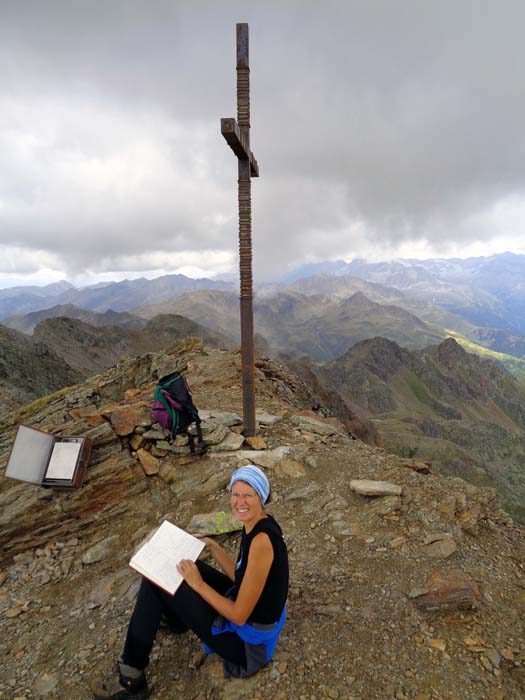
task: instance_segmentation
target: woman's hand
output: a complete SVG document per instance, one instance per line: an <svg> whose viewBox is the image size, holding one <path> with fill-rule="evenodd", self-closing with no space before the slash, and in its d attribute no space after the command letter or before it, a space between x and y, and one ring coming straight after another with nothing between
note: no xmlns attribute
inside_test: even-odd
<svg viewBox="0 0 525 700"><path fill-rule="evenodd" d="M216 547L220 547L220 545L215 541L210 538L200 534L192 533L194 537L205 543L206 547L211 550Z"/></svg>
<svg viewBox="0 0 525 700"><path fill-rule="evenodd" d="M198 593L198 590L204 582L198 568L194 562L190 560L181 560L177 565L177 570L190 587Z"/></svg>
<svg viewBox="0 0 525 700"><path fill-rule="evenodd" d="M208 551L224 572L231 580L233 582L235 578L235 561L230 557L217 540L211 538L197 533L192 533L195 537L204 542Z"/></svg>

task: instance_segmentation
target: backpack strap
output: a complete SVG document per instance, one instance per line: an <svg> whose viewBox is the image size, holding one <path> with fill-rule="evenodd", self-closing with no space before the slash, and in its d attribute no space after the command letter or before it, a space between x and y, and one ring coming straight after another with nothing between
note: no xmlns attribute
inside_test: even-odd
<svg viewBox="0 0 525 700"><path fill-rule="evenodd" d="M178 413L174 404L178 405L170 399L169 394L158 384L154 392L154 400L160 402L165 408L170 417L171 427L170 431L172 439L178 430L179 421Z"/></svg>
<svg viewBox="0 0 525 700"><path fill-rule="evenodd" d="M203 440L201 425L201 420L196 409L193 412L194 420L196 428L198 442L198 446L199 452L204 451L206 447ZM191 454L195 454L195 442L193 434L192 435L189 431L187 432L189 444Z"/></svg>
<svg viewBox="0 0 525 700"><path fill-rule="evenodd" d="M205 448L204 442L203 439L201 425L201 421L200 417L196 411L196 421L195 419L198 441L198 445L200 450L204 450Z"/></svg>

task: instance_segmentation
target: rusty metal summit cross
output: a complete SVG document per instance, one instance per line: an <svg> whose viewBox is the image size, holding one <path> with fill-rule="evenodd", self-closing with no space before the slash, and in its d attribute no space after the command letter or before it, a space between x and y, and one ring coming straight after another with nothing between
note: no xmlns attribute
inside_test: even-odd
<svg viewBox="0 0 525 700"><path fill-rule="evenodd" d="M251 177L258 177L259 173L258 165L250 149L250 81L249 58L249 35L248 24L240 23L236 25L237 51L237 121L233 118L221 118L221 132L238 159L239 246L240 268L240 307L243 407L244 436L255 436L254 348L253 323L252 243L251 238Z"/></svg>

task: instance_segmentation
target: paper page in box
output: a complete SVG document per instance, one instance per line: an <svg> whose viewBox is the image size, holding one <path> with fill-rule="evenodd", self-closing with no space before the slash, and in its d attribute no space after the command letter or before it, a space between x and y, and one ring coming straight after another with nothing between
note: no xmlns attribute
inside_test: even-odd
<svg viewBox="0 0 525 700"><path fill-rule="evenodd" d="M45 477L47 479L51 479L72 480L73 478L79 454L82 446L82 442L55 442Z"/></svg>
<svg viewBox="0 0 525 700"><path fill-rule="evenodd" d="M165 520L160 527L149 541L135 555L130 562L130 566L165 590L172 594L176 591L183 579L176 568L178 562L182 559L189 559L195 561L204 547L204 543L196 538Z"/></svg>

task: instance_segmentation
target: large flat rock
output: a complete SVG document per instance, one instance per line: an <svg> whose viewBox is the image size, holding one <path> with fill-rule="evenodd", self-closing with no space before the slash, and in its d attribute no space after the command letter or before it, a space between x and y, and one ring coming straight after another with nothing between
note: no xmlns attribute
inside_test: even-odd
<svg viewBox="0 0 525 700"><path fill-rule="evenodd" d="M216 511L216 512L201 514L195 514L186 528L187 532L208 535L217 535L242 530L242 524L234 517L232 513L228 513L223 511Z"/></svg>
<svg viewBox="0 0 525 700"><path fill-rule="evenodd" d="M320 435L333 435L339 433L338 429L332 425L310 417L301 415L295 415L291 417L291 422L300 429L307 430Z"/></svg>
<svg viewBox="0 0 525 700"><path fill-rule="evenodd" d="M278 463L291 456L292 450L292 446L281 446L271 450L264 451L252 450L242 450L232 454L236 458L236 462L238 466L251 463L264 468L271 469L275 468Z"/></svg>
<svg viewBox="0 0 525 700"><path fill-rule="evenodd" d="M402 492L402 487L398 485L385 481L361 480L350 480L350 488L357 492L359 495L374 496L399 496Z"/></svg>
<svg viewBox="0 0 525 700"><path fill-rule="evenodd" d="M230 431L225 428L226 432L225 437L217 444L210 445L209 450L211 452L226 452L230 451L237 450L241 447L244 441L244 436L234 433Z"/></svg>

